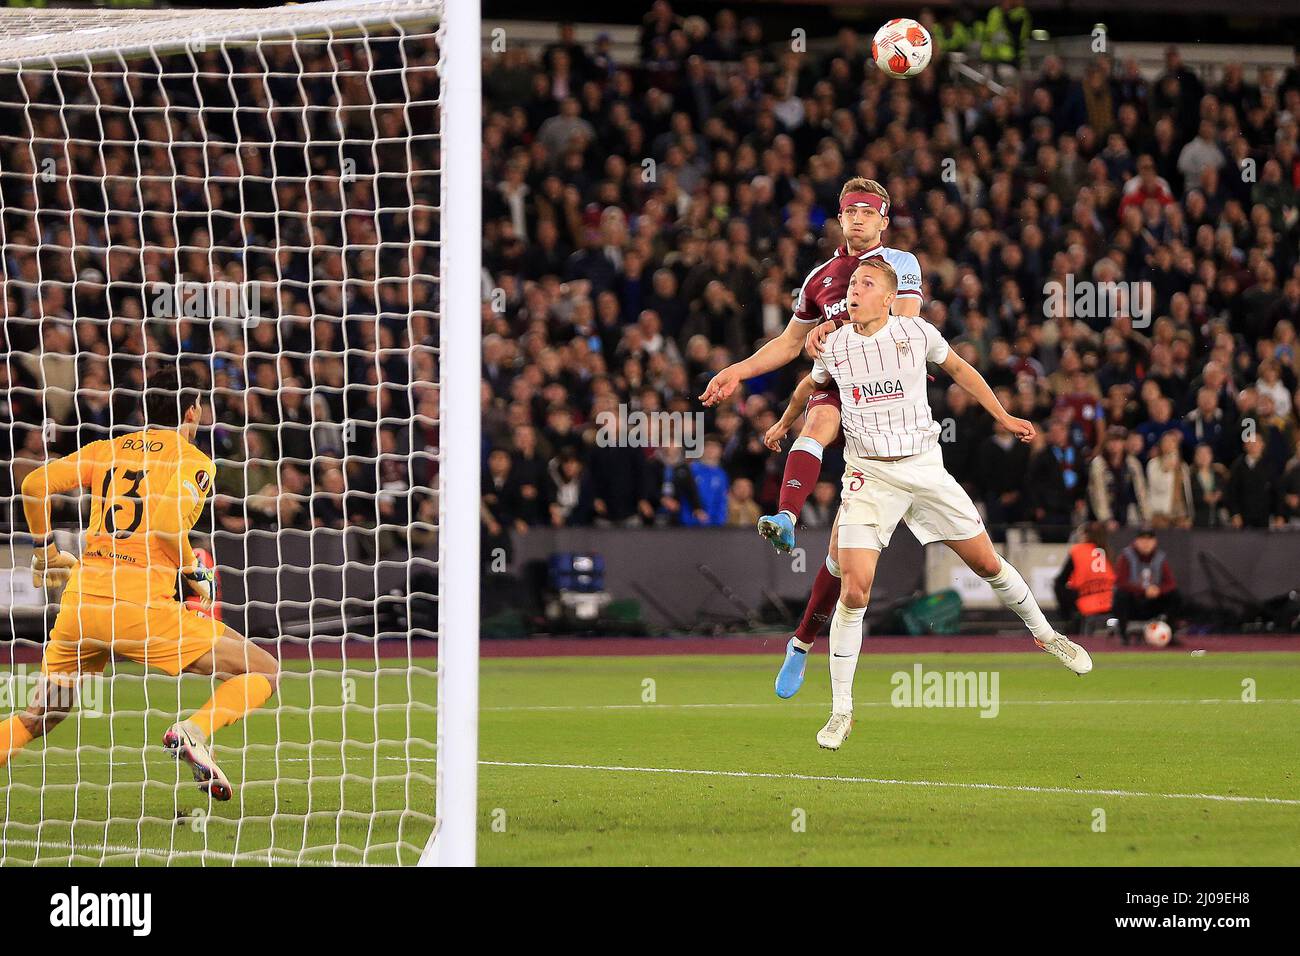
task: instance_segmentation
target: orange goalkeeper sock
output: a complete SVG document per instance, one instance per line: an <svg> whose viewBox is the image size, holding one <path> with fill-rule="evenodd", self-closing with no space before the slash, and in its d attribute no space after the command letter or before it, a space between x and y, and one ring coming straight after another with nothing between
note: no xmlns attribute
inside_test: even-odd
<svg viewBox="0 0 1300 956"><path fill-rule="evenodd" d="M211 698L190 719L209 739L215 731L244 717L248 712L261 706L271 697L273 690L269 681L263 674L245 674L230 679L218 687Z"/></svg>
<svg viewBox="0 0 1300 956"><path fill-rule="evenodd" d="M20 750L33 740L33 736L23 722L15 715L0 724L0 767L4 766L12 754Z"/></svg>

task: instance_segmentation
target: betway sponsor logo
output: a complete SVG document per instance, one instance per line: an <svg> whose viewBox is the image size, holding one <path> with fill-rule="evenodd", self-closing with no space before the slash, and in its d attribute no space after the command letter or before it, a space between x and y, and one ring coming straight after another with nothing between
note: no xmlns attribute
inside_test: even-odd
<svg viewBox="0 0 1300 956"><path fill-rule="evenodd" d="M823 311L826 319L832 319L847 309L847 303L846 299L842 299L834 303L825 307Z"/></svg>

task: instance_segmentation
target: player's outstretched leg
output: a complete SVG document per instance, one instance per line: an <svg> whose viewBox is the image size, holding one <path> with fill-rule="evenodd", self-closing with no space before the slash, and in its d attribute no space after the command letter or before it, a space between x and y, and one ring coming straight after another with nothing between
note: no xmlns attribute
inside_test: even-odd
<svg viewBox="0 0 1300 956"><path fill-rule="evenodd" d="M173 757L187 761L200 789L216 800L229 800L233 794L233 788L213 757L209 741L215 731L235 722L266 703L274 693L278 682L278 663L270 654L228 629L211 652L186 668L186 672L215 676L222 681L208 701L188 719L177 722L164 735L163 746Z"/></svg>
<svg viewBox="0 0 1300 956"><path fill-rule="evenodd" d="M817 744L826 749L837 750L848 736L853 726L853 708L852 687L862 643L863 621L880 551L861 547L845 548L842 542L838 553L842 564L842 590L831 625L829 662L832 690L832 713L826 724L817 735Z"/></svg>
<svg viewBox="0 0 1300 956"><path fill-rule="evenodd" d="M0 767L5 766L12 755L37 739L44 736L67 717L76 698L76 686L66 687L52 683L43 676L33 702L24 710L15 714L0 724Z"/></svg>
<svg viewBox="0 0 1300 956"><path fill-rule="evenodd" d="M764 539L768 540L777 551L783 553L790 553L795 546L794 519L788 512L780 511L776 514L761 516L757 523L757 530Z"/></svg>
<svg viewBox="0 0 1300 956"><path fill-rule="evenodd" d="M817 735L817 744L826 749L837 750L848 736L853 726L853 710L852 687L862 643L862 628L866 606L850 607L841 599L837 604L831 627L829 656L832 690L832 713L826 724Z"/></svg>
<svg viewBox="0 0 1300 956"><path fill-rule="evenodd" d="M1090 656L1085 649L1053 629L1042 612L1031 590L1015 567L997 555L986 531L968 540L944 542L970 567L988 583L1003 604L1019 616L1028 628L1039 647L1059 660L1071 671L1080 676L1090 673L1093 666Z"/></svg>
<svg viewBox="0 0 1300 956"><path fill-rule="evenodd" d="M163 747L173 758L185 761L190 767L194 778L202 791L210 795L214 800L229 801L233 795L233 788L213 757L206 738L191 719L174 723L164 734Z"/></svg>
<svg viewBox="0 0 1300 956"><path fill-rule="evenodd" d="M824 447L835 440L840 428L840 413L837 403L839 394L833 389L815 392L805 414L805 423L800 435L794 442L785 462L777 514L761 516L757 524L758 532L780 552L789 553L795 546L794 532L801 510L820 477Z"/></svg>
<svg viewBox="0 0 1300 956"><path fill-rule="evenodd" d="M816 575L810 597L802 617L794 635L787 646L785 658L776 679L776 695L784 699L792 697L802 686L807 660L807 655L820 631L833 614L840 590L840 568L835 559L829 554L825 562Z"/></svg>

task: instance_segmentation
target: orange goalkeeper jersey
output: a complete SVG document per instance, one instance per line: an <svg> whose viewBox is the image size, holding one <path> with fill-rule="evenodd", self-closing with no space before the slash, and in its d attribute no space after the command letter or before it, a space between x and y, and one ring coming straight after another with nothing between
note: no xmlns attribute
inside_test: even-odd
<svg viewBox="0 0 1300 956"><path fill-rule="evenodd" d="M102 596L133 604L155 606L175 600L177 574L181 563L194 563L187 536L211 492L215 468L211 459L173 429L151 429L88 444L77 452L34 471L24 482L24 495L38 497L89 489L93 499L83 554L65 592Z"/></svg>

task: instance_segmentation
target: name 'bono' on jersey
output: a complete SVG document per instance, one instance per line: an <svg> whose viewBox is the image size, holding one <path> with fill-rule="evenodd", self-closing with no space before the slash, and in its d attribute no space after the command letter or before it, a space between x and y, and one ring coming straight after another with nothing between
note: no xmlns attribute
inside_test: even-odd
<svg viewBox="0 0 1300 956"><path fill-rule="evenodd" d="M895 457L924 453L937 446L941 427L933 418L927 395L927 362L942 363L948 356L949 346L940 333L923 319L890 315L884 325L872 335L863 335L850 322L829 334L812 370L813 380L823 386L833 378L839 388L846 453L866 458Z"/></svg>

